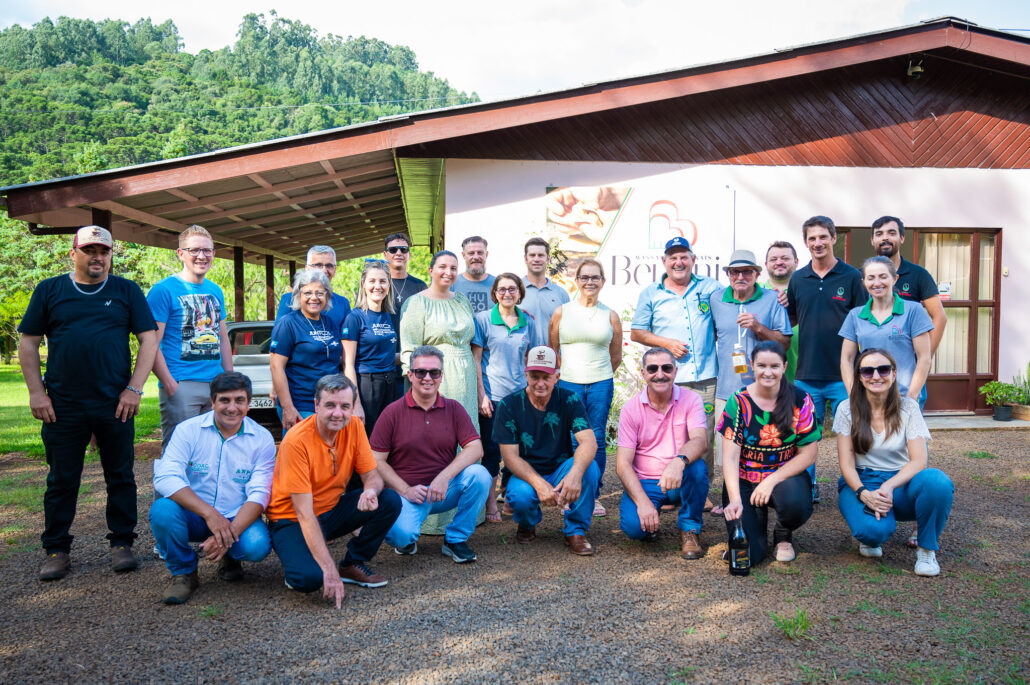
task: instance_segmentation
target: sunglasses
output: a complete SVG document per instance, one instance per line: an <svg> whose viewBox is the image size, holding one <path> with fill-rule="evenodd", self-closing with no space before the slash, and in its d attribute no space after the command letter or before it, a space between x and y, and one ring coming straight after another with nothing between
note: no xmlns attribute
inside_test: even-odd
<svg viewBox="0 0 1030 685"><path fill-rule="evenodd" d="M391 246L385 249L389 254L404 254L408 253L410 248L407 246Z"/></svg>
<svg viewBox="0 0 1030 685"><path fill-rule="evenodd" d="M423 379L428 374L431 379L436 380L442 376L442 369L413 368L409 370L416 378Z"/></svg>
<svg viewBox="0 0 1030 685"><path fill-rule="evenodd" d="M672 364L664 364L660 365L654 364L650 364L644 367L645 372L651 375L656 374L660 369L663 373L670 374L675 370L675 366Z"/></svg>
<svg viewBox="0 0 1030 685"><path fill-rule="evenodd" d="M889 363L884 365L875 366L863 366L859 368L859 372L862 378L867 379L873 378L874 374L878 374L882 378L887 378L893 370L893 368Z"/></svg>

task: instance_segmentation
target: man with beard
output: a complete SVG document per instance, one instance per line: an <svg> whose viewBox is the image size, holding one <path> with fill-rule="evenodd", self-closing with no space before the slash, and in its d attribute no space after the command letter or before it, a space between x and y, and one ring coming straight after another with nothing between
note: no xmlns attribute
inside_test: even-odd
<svg viewBox="0 0 1030 685"><path fill-rule="evenodd" d="M789 282L799 263L796 251L792 244L786 241L777 241L768 246L765 265L768 276L767 280L760 285L764 288L776 291L780 304L786 307L787 302L786 293ZM792 329L792 334L787 352L787 368L785 374L789 382L793 383L796 374L798 351L798 328L795 324Z"/></svg>
<svg viewBox="0 0 1030 685"><path fill-rule="evenodd" d="M462 241L462 256L466 264L466 271L457 276L450 290L464 294L472 305L473 315L490 308L492 304L490 293L495 277L486 272L486 261L488 256L487 241L479 236L471 236Z"/></svg>

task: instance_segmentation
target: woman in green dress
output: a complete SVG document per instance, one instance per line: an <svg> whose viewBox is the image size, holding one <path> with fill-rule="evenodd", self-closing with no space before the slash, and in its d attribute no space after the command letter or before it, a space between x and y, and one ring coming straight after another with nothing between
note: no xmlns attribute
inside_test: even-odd
<svg viewBox="0 0 1030 685"><path fill-rule="evenodd" d="M460 293L449 291L458 273L458 260L454 253L443 250L433 255L429 271L431 282L427 289L407 299L402 309L400 328L402 371L407 374L412 351L420 345L433 345L444 353L443 372L440 394L457 401L464 407L478 431L478 412L476 367L471 348L471 343L475 330L472 308L466 297ZM443 529L453 518L453 511L429 515L421 531L426 534L443 534Z"/></svg>

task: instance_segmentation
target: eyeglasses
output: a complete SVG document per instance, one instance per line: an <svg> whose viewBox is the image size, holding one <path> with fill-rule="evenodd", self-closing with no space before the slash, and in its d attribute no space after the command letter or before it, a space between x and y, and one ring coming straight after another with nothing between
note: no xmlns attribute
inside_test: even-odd
<svg viewBox="0 0 1030 685"><path fill-rule="evenodd" d="M413 368L409 370L416 378L423 379L428 374L431 379L436 380L442 376L442 369Z"/></svg>
<svg viewBox="0 0 1030 685"><path fill-rule="evenodd" d="M585 283L594 282L601 282L604 278L600 275L582 275L575 278L580 281Z"/></svg>
<svg viewBox="0 0 1030 685"><path fill-rule="evenodd" d="M183 251L189 254L194 257L201 256L211 256L214 254L214 250L210 248L179 248Z"/></svg>
<svg viewBox="0 0 1030 685"><path fill-rule="evenodd" d="M311 264L307 264L307 267L311 269L336 269L336 263L313 263Z"/></svg>
<svg viewBox="0 0 1030 685"><path fill-rule="evenodd" d="M391 246L386 248L386 251L391 254L407 254L410 249L408 246Z"/></svg>
<svg viewBox="0 0 1030 685"><path fill-rule="evenodd" d="M500 287L496 289L496 293L500 295L501 294L514 294L518 293L518 288L514 286L509 287Z"/></svg>
<svg viewBox="0 0 1030 685"><path fill-rule="evenodd" d="M325 298L327 294L325 291L320 291L308 292L302 291L300 294L301 298L318 299L320 300Z"/></svg>
<svg viewBox="0 0 1030 685"><path fill-rule="evenodd" d="M863 366L859 368L859 372L862 378L867 379L873 378L874 374L878 374L882 378L887 378L893 370L893 367L889 364L883 364L885 365L873 366Z"/></svg>
<svg viewBox="0 0 1030 685"><path fill-rule="evenodd" d="M670 374L675 370L675 366L672 364L664 364L660 365L654 364L650 364L644 367L645 372L650 375L656 374L660 369L663 373Z"/></svg>
<svg viewBox="0 0 1030 685"><path fill-rule="evenodd" d="M726 270L730 277L744 276L753 275L757 275L753 269L747 268L730 268Z"/></svg>

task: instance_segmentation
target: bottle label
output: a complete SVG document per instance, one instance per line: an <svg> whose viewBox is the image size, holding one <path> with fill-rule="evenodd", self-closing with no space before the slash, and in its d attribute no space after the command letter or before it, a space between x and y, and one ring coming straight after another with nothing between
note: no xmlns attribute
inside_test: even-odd
<svg viewBox="0 0 1030 685"><path fill-rule="evenodd" d="M741 569L749 568L750 564L749 559L749 551L746 549L735 549L731 551L731 564L734 568Z"/></svg>
<svg viewBox="0 0 1030 685"><path fill-rule="evenodd" d="M732 359L734 367L734 373L739 374L747 373L748 368L745 354L741 350L740 352L736 352L732 355Z"/></svg>

